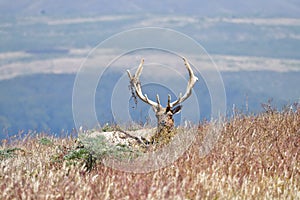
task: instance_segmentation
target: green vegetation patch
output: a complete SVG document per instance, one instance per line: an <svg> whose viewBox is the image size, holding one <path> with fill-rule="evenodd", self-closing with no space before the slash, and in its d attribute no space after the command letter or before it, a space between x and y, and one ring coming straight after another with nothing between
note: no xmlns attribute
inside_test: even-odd
<svg viewBox="0 0 300 200"><path fill-rule="evenodd" d="M9 148L1 150L0 151L0 160L5 160L3 159L11 158L17 155L17 152L24 152L24 150L23 149L14 147L15 148Z"/></svg>
<svg viewBox="0 0 300 200"><path fill-rule="evenodd" d="M49 138L43 137L45 138L41 138L39 141L40 144L45 145L52 145L53 143Z"/></svg>
<svg viewBox="0 0 300 200"><path fill-rule="evenodd" d="M84 148L88 149L98 160L101 160L107 157L110 157L118 159L130 159L135 157L139 155L139 151L127 145L123 144L119 144L115 145L109 144L104 136L100 135L99 135L95 137L81 136L80 141L83 144Z"/></svg>

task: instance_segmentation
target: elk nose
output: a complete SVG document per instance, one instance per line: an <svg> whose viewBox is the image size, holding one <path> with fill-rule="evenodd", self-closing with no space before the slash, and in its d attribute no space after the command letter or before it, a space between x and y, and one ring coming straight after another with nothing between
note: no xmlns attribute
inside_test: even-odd
<svg viewBox="0 0 300 200"><path fill-rule="evenodd" d="M165 120L161 120L160 125L165 126L166 125L166 121Z"/></svg>

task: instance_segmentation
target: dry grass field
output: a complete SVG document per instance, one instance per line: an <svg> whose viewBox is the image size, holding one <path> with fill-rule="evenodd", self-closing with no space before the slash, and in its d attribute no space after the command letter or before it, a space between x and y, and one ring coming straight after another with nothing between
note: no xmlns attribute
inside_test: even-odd
<svg viewBox="0 0 300 200"><path fill-rule="evenodd" d="M0 156L1 161L0 180L0 199L132 199L300 199L300 106L296 105L294 111L288 110L280 112L268 107L265 112L254 116L237 115L224 123L218 141L210 153L205 156L199 156L199 148L210 124L206 123L199 125L199 133L195 141L185 153L173 164L159 170L147 173L132 173L115 170L105 166L99 162L95 162L88 172L82 164L86 154L73 156L74 160L67 156L75 145L76 139L71 137L65 138L57 138L41 134L33 135L14 141L2 141Z"/></svg>

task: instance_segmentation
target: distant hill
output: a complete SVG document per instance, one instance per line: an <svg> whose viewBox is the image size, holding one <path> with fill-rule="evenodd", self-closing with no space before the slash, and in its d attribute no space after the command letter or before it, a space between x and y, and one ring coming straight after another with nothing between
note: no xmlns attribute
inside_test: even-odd
<svg viewBox="0 0 300 200"><path fill-rule="evenodd" d="M23 76L12 79L0 81L0 89L1 93L0 100L0 138L15 134L20 130L26 130L46 131L52 133L58 134L63 130L69 133L74 127L72 112L72 92L75 75L36 74L38 75ZM299 101L300 91L295 89L300 83L300 72L289 72L285 73L275 72L256 71L248 72L223 72L222 75L225 86L227 98L227 114L230 118L233 114L233 105L242 112L247 113L256 113L263 110L260 103L266 103L269 99L274 98L273 105L280 108L284 105ZM114 121L111 109L111 97L113 84L118 78L119 74L111 74L103 80L104 86L96 94L96 110L99 122L102 124ZM201 114L201 119L210 119L210 97L208 92L205 88L205 83L201 82L194 87L194 90L198 90L200 94L198 97ZM150 107L140 101L137 111L130 108L124 108L130 110L132 119L137 123L146 121ZM120 99L121 102L127 99ZM194 119L188 119L193 121ZM193 122L198 123L198 121Z"/></svg>
<svg viewBox="0 0 300 200"><path fill-rule="evenodd" d="M280 0L266 0L262 1L258 0L247 1L231 0L212 1L198 0L189 0L185 1L179 0L155 1L145 1L147 0L138 1L118 0L120 1L97 0L81 1L67 0L63 1L59 0L43 0L39 1L21 0L13 3L5 0L0 0L0 15L26 16L39 15L90 15L109 14L132 13L146 14L151 13L167 14L186 15L209 16L225 15L230 16L252 16L271 17L275 16L280 17L300 17L300 3L296 0L288 0L284 1Z"/></svg>

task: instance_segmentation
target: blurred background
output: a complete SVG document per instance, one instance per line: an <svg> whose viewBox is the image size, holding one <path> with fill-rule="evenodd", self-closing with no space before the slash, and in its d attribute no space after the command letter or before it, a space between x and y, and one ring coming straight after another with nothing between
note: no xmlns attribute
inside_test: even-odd
<svg viewBox="0 0 300 200"><path fill-rule="evenodd" d="M28 130L43 131L55 134L71 132L74 127L72 112L72 92L76 73L89 52L100 42L120 32L135 28L152 27L170 28L189 36L204 47L220 70L225 85L227 108L227 116L231 117L237 109L241 112L248 114L254 114L263 110L261 104L268 102L279 109L285 106L293 109L292 104L300 101L300 2L296 0L256 0L245 2L234 0L208 1L200 0L145 1L121 0L117 2L113 1L99 0L78 1L74 0L41 0L37 1L19 0L13 2L0 0L0 138L15 134L22 130L26 133ZM112 71L107 73L100 91L96 95L96 104L98 118L100 125L114 122L113 116L109 101L111 96L105 97L105 93L111 94L111 82L116 82L120 76L121 71ZM201 102L201 120L210 118L210 111L209 92L204 90L202 94L209 100ZM132 114L135 121L145 123L148 118L147 106L142 106ZM103 52L104 56L113 52Z"/></svg>

